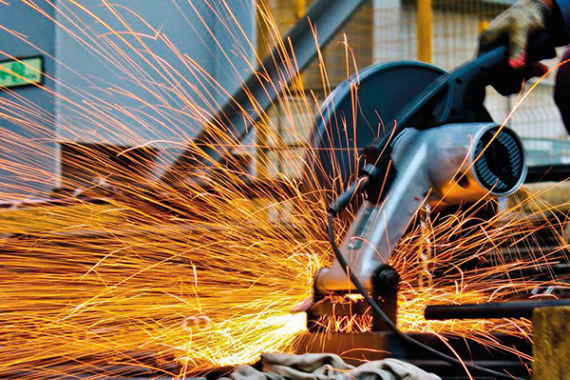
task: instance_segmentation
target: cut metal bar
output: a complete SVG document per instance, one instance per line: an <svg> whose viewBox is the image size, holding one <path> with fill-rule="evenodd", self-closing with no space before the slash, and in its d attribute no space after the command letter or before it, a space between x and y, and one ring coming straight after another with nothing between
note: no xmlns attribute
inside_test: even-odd
<svg viewBox="0 0 570 380"><path fill-rule="evenodd" d="M178 156L161 175L161 179L168 183L175 183L178 178L199 164L200 168L211 167L223 160L231 149L245 137L248 131L260 118L262 111L268 110L273 103L283 91L311 61L317 57L319 51L338 31L349 18L364 4L367 0L317 0L309 8L306 14L289 32L283 39L283 43L265 57L260 67L246 79L242 86L213 118L211 122L193 141L205 154L198 159L190 146ZM222 126L227 139L222 146L212 147L213 143L217 143L206 128Z"/></svg>
<svg viewBox="0 0 570 380"><path fill-rule="evenodd" d="M570 299L560 299L556 300L538 300L528 301L506 302L475 304L451 305L435 305L427 306L424 313L427 320L469 319L509 318L532 318L532 313L535 308L546 307L570 306Z"/></svg>
<svg viewBox="0 0 570 380"><path fill-rule="evenodd" d="M552 181L557 182L566 181L570 176L570 165L562 164L560 165L532 166L529 169L527 177L524 183L532 183Z"/></svg>

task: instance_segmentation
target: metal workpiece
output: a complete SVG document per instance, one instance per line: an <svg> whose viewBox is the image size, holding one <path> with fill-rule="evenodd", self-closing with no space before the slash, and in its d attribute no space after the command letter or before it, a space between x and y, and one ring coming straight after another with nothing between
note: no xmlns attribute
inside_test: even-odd
<svg viewBox="0 0 570 380"><path fill-rule="evenodd" d="M504 318L532 318L535 309L549 307L570 307L570 299L541 299L543 300L515 301L475 304L451 305L433 305L427 306L424 313L426 319L431 320L466 319L481 319Z"/></svg>
<svg viewBox="0 0 570 380"><path fill-rule="evenodd" d="M424 203L436 208L465 203L472 203L484 198L512 194L523 184L526 173L522 147L514 132L493 123L464 123L423 130L411 128L404 130L393 142L391 158L396 174L384 199L379 203L367 201L361 206L344 239L341 250L351 269L368 291L372 290L373 273L379 266L387 263L394 248ZM336 259L331 267L320 270L316 280L316 288L322 292L351 290L355 288Z"/></svg>
<svg viewBox="0 0 570 380"><path fill-rule="evenodd" d="M350 298L350 295L356 295L346 291L335 293L334 296L344 298L344 302L336 302L331 300L330 293L321 293L317 287L315 287L313 298L313 305L307 309L307 323L309 331L319 331L321 327L321 317L348 317L349 319L357 315L363 316L369 315L371 323L371 331L389 331L389 328L381 318L373 313L368 303L363 298ZM396 270L389 265L381 265L375 270L371 280L371 289L372 297L392 322L396 323L397 319L398 303L398 293L400 281L400 276Z"/></svg>

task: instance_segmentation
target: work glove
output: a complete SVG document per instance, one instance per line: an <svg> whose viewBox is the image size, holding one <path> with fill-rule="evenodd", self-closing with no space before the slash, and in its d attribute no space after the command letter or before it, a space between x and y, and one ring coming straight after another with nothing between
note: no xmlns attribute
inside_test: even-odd
<svg viewBox="0 0 570 380"><path fill-rule="evenodd" d="M523 82L533 77L544 75L548 70L545 65L538 63L530 63L526 61L529 36L533 33L547 30L552 6L551 0L521 0L501 14L491 22L487 30L480 35L478 56L500 45L506 45L508 50L508 66L496 75L496 79L491 83L496 90L503 95L509 95L520 91Z"/></svg>

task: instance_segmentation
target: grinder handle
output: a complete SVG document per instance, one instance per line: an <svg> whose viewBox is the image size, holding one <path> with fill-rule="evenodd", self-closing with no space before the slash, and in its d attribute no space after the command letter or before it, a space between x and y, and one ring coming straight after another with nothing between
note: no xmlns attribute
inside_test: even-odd
<svg viewBox="0 0 570 380"><path fill-rule="evenodd" d="M479 56L474 60L466 64L464 68L470 68L475 73L479 73L473 79L479 81L483 80L482 84L486 86L490 83L489 80L493 78L498 69L508 67L508 51L506 46L501 45ZM556 52L555 47L550 37L546 31L540 31L530 35L527 50L527 61L531 63L556 57ZM482 78L489 78L486 81Z"/></svg>
<svg viewBox="0 0 570 380"><path fill-rule="evenodd" d="M555 47L549 35L545 30L530 34L526 52L528 62L538 62L545 59L550 59L556 57L556 52ZM502 64L507 64L508 53L507 46L503 45L500 45L478 56L472 63L477 63L488 68L492 68Z"/></svg>
<svg viewBox="0 0 570 380"><path fill-rule="evenodd" d="M428 98L436 98L443 91L446 95L440 96L432 115L433 119L426 128L456 122L461 122L461 116L465 103L474 104L483 103L485 95L485 87L492 84L511 83L517 82L515 92L518 90L524 75L511 68L508 62L508 48L502 44L466 63L444 77L440 83L434 83L433 87L427 90ZM544 59L554 58L556 54L555 47L546 31L535 32L530 36L527 51L528 62L537 62ZM513 81L511 75L520 75L520 80ZM502 91L503 87L499 92L505 94L510 91ZM422 104L428 104L425 100Z"/></svg>
<svg viewBox="0 0 570 380"><path fill-rule="evenodd" d="M417 118L424 108L435 104L436 111L431 112L431 120L422 117L422 124L415 123L414 127L425 129L460 120L454 120L454 113L456 118L465 101L474 96L477 102L484 102L484 90L502 70L501 68L509 68L507 47L503 45L497 47L462 65L453 71L437 79L408 103L396 117L397 122L394 136L409 126L411 121ZM527 51L528 62L537 62L544 59L554 58L556 54L555 47L546 31L535 32L530 36ZM368 148L370 152L374 151L381 152L387 141L386 138L380 137L373 142Z"/></svg>

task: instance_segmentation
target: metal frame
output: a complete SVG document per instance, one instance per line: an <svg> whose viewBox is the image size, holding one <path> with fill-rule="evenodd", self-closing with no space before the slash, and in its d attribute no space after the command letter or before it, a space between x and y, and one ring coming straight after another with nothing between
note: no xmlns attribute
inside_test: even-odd
<svg viewBox="0 0 570 380"><path fill-rule="evenodd" d="M311 5L306 14L283 38L282 48L276 48L264 58L259 68L247 78L242 86L212 119L210 124L217 127L221 125L225 126L224 134L237 144L245 137L248 131L261 117L260 110L267 111L284 90L318 55L319 51L367 0L317 0ZM201 148L207 158L197 158L190 147L180 154L161 176L161 180L174 185L181 178L180 173L187 173L198 164L202 167L210 167L223 161L231 149L231 142L227 141L225 147L212 147L212 135L205 128L194 140L194 144Z"/></svg>
<svg viewBox="0 0 570 380"><path fill-rule="evenodd" d="M525 183L530 183L547 182L552 181L559 182L568 180L570 177L570 165L554 165L552 166L532 166L528 167L528 173L526 178Z"/></svg>

